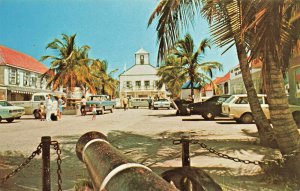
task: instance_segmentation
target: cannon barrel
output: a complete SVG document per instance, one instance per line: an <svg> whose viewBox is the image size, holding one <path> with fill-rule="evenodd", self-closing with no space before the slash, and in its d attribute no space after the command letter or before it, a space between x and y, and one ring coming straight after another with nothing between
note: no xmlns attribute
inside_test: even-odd
<svg viewBox="0 0 300 191"><path fill-rule="evenodd" d="M87 169L93 184L94 190L101 191L142 191L140 190L149 191L173 191L177 190L175 187L167 182L159 176L151 171L148 167L136 163L111 145L108 141L105 135L94 131L85 134L80 137L76 145L76 153L79 159L86 164Z"/></svg>

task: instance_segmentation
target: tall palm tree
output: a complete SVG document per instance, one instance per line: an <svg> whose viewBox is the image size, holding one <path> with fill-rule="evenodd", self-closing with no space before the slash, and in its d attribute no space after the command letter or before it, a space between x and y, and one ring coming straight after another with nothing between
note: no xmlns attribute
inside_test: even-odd
<svg viewBox="0 0 300 191"><path fill-rule="evenodd" d="M89 46L85 45L81 47L76 47L75 42L76 34L69 36L65 34L62 34L62 40L56 39L47 45L46 49L50 48L51 49L56 50L58 55L53 56L53 55L42 56L41 60L43 61L49 59L51 60L51 65L49 69L43 76L44 77L48 75L50 70L55 72L51 75L47 85L48 87L52 85L53 90L55 90L62 86L67 88L67 91L72 89L77 86L81 86L83 84L87 84L91 89L91 91L95 91L91 83L90 85L90 74L88 66L90 60L88 57Z"/></svg>
<svg viewBox="0 0 300 191"><path fill-rule="evenodd" d="M113 74L119 70L116 69L108 73L108 64L106 60L101 60L97 59L93 61L90 67L91 73L91 74L93 77L93 81L94 85L96 88L98 93L105 94L107 94L113 97L114 96L116 95L116 91L118 86L118 81L112 77Z"/></svg>
<svg viewBox="0 0 300 191"><path fill-rule="evenodd" d="M216 70L222 70L222 66L220 63L216 62L200 62L200 57L204 55L206 49L211 47L210 46L208 39L205 39L201 41L199 46L195 51L195 48L193 40L190 34L186 34L184 38L184 39L177 40L179 41L175 44L175 48L173 49L173 53L176 57L180 59L181 64L180 66L185 74L188 78L190 82L191 92L192 101L194 101L194 86L195 82L202 84L208 83L207 82L207 81L212 82L211 78L213 77L213 71Z"/></svg>
<svg viewBox="0 0 300 191"><path fill-rule="evenodd" d="M293 119L292 114L289 108L288 99L285 91L283 74L286 70L293 52L293 50L300 48L298 41L299 40L300 22L300 18L299 14L300 10L300 2L296 0L280 0L276 1L264 0L257 0L252 2L252 11L249 11L245 18L245 22L249 23L245 28L244 33L251 33L256 41L250 45L251 47L251 57L261 57L263 60L263 71L265 75L266 92L268 97L271 120L278 142L279 147L282 154L300 153L300 136L295 122ZM300 167L299 163L300 159L300 155L297 155L293 160L289 160L288 163L291 171L295 171L300 177Z"/></svg>
<svg viewBox="0 0 300 191"><path fill-rule="evenodd" d="M175 57L174 55L169 55L165 60L164 64L159 67L158 70L157 75L161 78L158 82L158 88L162 88L163 85L165 85L167 90L171 92L173 98L179 98L180 96L181 88L183 84L187 81L187 78L184 72L180 66L181 64L180 59Z"/></svg>
<svg viewBox="0 0 300 191"><path fill-rule="evenodd" d="M276 143L273 137L272 128L263 112L258 99L254 84L252 80L247 54L247 44L241 38L242 17L241 12L239 9L240 2L233 0L226 1L220 0L195 0L187 2L183 1L177 1L168 0L164 1L161 1L152 14L149 20L150 25L156 17L159 17L157 29L159 44L159 55L160 59L164 57L166 52L175 44L175 42L179 35L182 24L185 28L189 22L192 22L197 12L202 11L202 14L209 20L212 29L212 33L215 38L215 42L220 46L224 46L229 44L229 48L236 44L237 53L240 63L241 71L244 83L249 99L250 105L258 131L262 145L275 146ZM203 7L201 7L201 2L203 2ZM232 12L228 13L230 9Z"/></svg>
<svg viewBox="0 0 300 191"><path fill-rule="evenodd" d="M255 101L252 97L254 86L250 79L247 53L251 52L251 59L258 58L258 56L262 56L264 63L264 69L269 70L269 75L264 75L266 76L270 109L272 123L280 150L284 154L290 154L294 152L299 152L299 133L291 117L283 85L282 70L288 61L284 59L286 50L292 50L285 48L290 46L292 41L290 37L292 26L288 18L292 16L299 15L299 1L288 1L280 0L276 1L268 0L247 1L237 0L230 0L226 1L216 0L203 0L204 6L204 12L207 18L210 20L213 27L213 34L221 46L230 44L230 46L236 45L237 51L239 58L244 82L250 102L251 109L259 109L255 105ZM158 27L158 34L160 42L160 50L167 50L166 46L173 42L177 38L179 28L178 23L187 23L187 17L184 17L180 14L187 14L190 18L194 16L195 9L199 8L200 1L189 1L191 2L181 1L176 1L176 3L169 1L162 1L152 15L151 19L159 14L160 17ZM263 121L266 121L265 117L261 118L262 126L258 125L260 118L256 118L264 115L258 114L261 116L254 116L261 137L261 132L269 133L270 127ZM299 162L298 165L291 165L296 173L300 174ZM299 154L292 161L299 161ZM287 46L282 41L289 42ZM167 24L173 22L178 24ZM288 124L289 128L285 128Z"/></svg>

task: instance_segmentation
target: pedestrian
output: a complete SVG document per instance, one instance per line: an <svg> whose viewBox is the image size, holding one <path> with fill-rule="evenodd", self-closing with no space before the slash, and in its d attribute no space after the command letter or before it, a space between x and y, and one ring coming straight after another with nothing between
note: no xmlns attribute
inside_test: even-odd
<svg viewBox="0 0 300 191"><path fill-rule="evenodd" d="M148 101L148 108L151 109L152 105L152 101L153 101L151 97L152 96L149 96Z"/></svg>
<svg viewBox="0 0 300 191"><path fill-rule="evenodd" d="M86 104L87 100L86 100L85 96L82 96L81 102L81 106L80 111L81 111L81 115L84 116L86 115Z"/></svg>
<svg viewBox="0 0 300 191"><path fill-rule="evenodd" d="M42 101L39 105L39 112L40 120L43 121L45 120L45 106L43 102Z"/></svg>
<svg viewBox="0 0 300 191"><path fill-rule="evenodd" d="M58 100L58 110L57 115L58 113L58 119L61 120L62 118L62 114L63 108L62 108L64 104L64 101L63 100L59 95Z"/></svg>
<svg viewBox="0 0 300 191"><path fill-rule="evenodd" d="M46 121L50 121L51 119L51 115L52 103L53 103L51 99L51 95L49 93L47 96L45 107L46 105Z"/></svg>
<svg viewBox="0 0 300 191"><path fill-rule="evenodd" d="M126 97L124 97L122 101L123 103L124 111L128 110L128 98Z"/></svg>
<svg viewBox="0 0 300 191"><path fill-rule="evenodd" d="M90 106L92 107L91 112L92 110L92 120L95 120L96 119L97 109L96 111L96 106L97 105L93 104Z"/></svg>

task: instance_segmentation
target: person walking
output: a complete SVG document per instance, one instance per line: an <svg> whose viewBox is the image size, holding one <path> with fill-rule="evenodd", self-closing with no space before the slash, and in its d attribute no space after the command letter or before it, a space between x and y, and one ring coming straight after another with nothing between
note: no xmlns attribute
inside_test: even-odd
<svg viewBox="0 0 300 191"><path fill-rule="evenodd" d="M64 101L63 100L59 95L58 100L58 110L57 115L58 113L58 119L61 120L62 118L62 114L63 108L62 108L64 104Z"/></svg>
<svg viewBox="0 0 300 191"><path fill-rule="evenodd" d="M51 115L52 103L53 103L51 99L51 95L49 93L47 96L45 107L46 105L46 121L50 121L51 119Z"/></svg>
<svg viewBox="0 0 300 191"><path fill-rule="evenodd" d="M92 113L92 120L95 120L96 118L97 110L96 109L96 105L94 104L92 104L92 109L91 107Z"/></svg>
<svg viewBox="0 0 300 191"><path fill-rule="evenodd" d="M124 111L128 110L128 98L126 97L124 97L122 101L123 103Z"/></svg>
<svg viewBox="0 0 300 191"><path fill-rule="evenodd" d="M151 109L152 108L152 104L153 100L152 100L151 96L149 96L148 101L148 108Z"/></svg>
<svg viewBox="0 0 300 191"><path fill-rule="evenodd" d="M82 96L81 102L81 106L80 111L81 111L81 115L84 116L86 115L86 110L85 112L86 107L86 103L87 101L85 97L86 96Z"/></svg>
<svg viewBox="0 0 300 191"><path fill-rule="evenodd" d="M45 120L45 106L43 102L42 101L39 105L39 112L40 120L43 121Z"/></svg>

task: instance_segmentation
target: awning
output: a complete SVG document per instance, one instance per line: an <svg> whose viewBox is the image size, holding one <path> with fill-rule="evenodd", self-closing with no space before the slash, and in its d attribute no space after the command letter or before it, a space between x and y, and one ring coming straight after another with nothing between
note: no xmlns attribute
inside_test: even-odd
<svg viewBox="0 0 300 191"><path fill-rule="evenodd" d="M35 89L22 87L18 87L10 86L11 87L7 87L7 90L11 91L13 93L28 94L32 94L37 92L37 90Z"/></svg>

